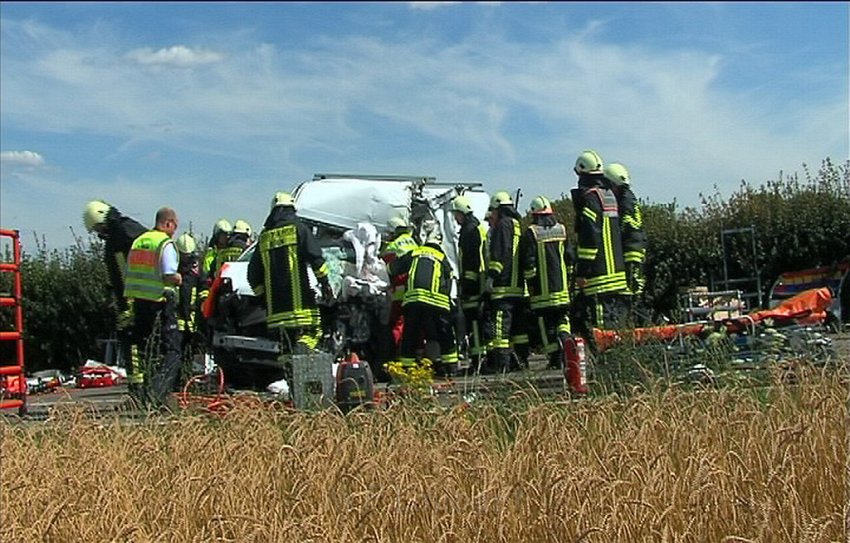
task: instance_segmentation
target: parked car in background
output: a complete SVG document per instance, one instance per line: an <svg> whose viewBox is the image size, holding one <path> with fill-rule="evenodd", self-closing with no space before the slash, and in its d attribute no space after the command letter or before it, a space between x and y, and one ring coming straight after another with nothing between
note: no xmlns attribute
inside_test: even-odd
<svg viewBox="0 0 850 543"><path fill-rule="evenodd" d="M34 372L27 378L27 382L28 394L33 394L51 392L62 386L74 386L75 381L75 377L56 369L48 369Z"/></svg>

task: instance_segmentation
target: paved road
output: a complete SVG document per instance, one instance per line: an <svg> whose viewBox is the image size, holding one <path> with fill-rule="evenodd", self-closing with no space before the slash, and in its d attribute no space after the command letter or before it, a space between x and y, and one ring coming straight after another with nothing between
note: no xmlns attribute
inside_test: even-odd
<svg viewBox="0 0 850 543"><path fill-rule="evenodd" d="M506 392L526 388L532 385L541 393L553 393L564 392L564 383L562 374L558 371L546 369L546 359L541 356L533 356L530 361L530 370L499 376L460 377L449 383L438 381L435 387L436 393L448 396L462 396L470 394L491 394L499 391ZM125 384L110 387L82 389L74 388L60 389L52 393L33 395L28 398L28 418L45 419L52 408L65 405L83 406L101 414L120 412L130 414L134 412ZM850 366L850 333L845 332L832 337L838 355ZM385 385L379 385L378 389L386 389Z"/></svg>
<svg viewBox="0 0 850 543"><path fill-rule="evenodd" d="M28 396L28 418L43 419L47 417L51 409L64 406L83 406L101 414L118 412L129 413L134 410L126 385L119 385L108 387L82 389L76 388L60 388L53 392ZM537 389L545 390L554 388L558 390L563 390L563 379L560 372L546 369L546 358L533 356L528 371L499 375L471 377L458 377L450 382L438 381L435 387L437 393L444 394L487 393L499 390L509 390L527 387L532 383ZM378 385L378 390L386 390L386 385Z"/></svg>

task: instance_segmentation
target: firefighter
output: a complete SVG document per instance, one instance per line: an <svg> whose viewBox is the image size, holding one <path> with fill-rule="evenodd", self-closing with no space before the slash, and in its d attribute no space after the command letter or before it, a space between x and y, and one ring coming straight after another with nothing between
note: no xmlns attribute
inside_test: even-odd
<svg viewBox="0 0 850 543"><path fill-rule="evenodd" d="M645 275L646 235L643 228L641 208L631 188L629 171L622 164L612 163L604 166L603 175L610 182L612 190L617 198L620 223L627 284L626 301L630 318L632 324L637 324L636 311L636 302L643 293L646 282Z"/></svg>
<svg viewBox="0 0 850 543"><path fill-rule="evenodd" d="M309 283L308 266L312 269L320 285L323 298L329 302L334 298L328 275L328 269L319 246L310 229L299 220L296 213L295 203L290 193L278 192L273 197L270 211L259 237L258 246L252 255L247 272L248 281L255 294L265 297L267 311L266 322L269 328L277 328L288 337L296 354L315 351L322 333L320 313L315 294Z"/></svg>
<svg viewBox="0 0 850 543"><path fill-rule="evenodd" d="M524 325L519 314L523 306L524 285L522 281L518 247L521 234L520 216L514 208L512 199L507 192L499 191L494 194L490 201L491 227L488 254L488 266L483 295L486 299L488 348L487 364L481 368L483 372L502 371L511 371L517 369L512 363L511 352L511 339L521 337L524 333L518 333ZM521 364L523 356L517 352ZM525 344L527 349L527 334ZM517 343L514 339L515 348Z"/></svg>
<svg viewBox="0 0 850 543"><path fill-rule="evenodd" d="M451 207L455 220L460 227L458 246L459 250L459 298L466 326L471 364L469 369L473 372L477 371L486 352L486 348L481 327L482 317L480 308L481 296L486 280L486 264L487 230L474 215L470 200L467 196L459 195L454 198Z"/></svg>
<svg viewBox="0 0 850 543"><path fill-rule="evenodd" d="M156 214L155 227L136 238L127 259L125 297L133 300L134 322L133 337L134 341L133 370L130 381L142 387L136 391L143 403L155 406L164 405L167 396L178 384L181 363L180 340L176 319L176 289L182 285L182 277L178 271L179 263L177 251L172 239L178 227L178 216L172 208L163 207Z"/></svg>
<svg viewBox="0 0 850 543"><path fill-rule="evenodd" d="M124 296L126 263L127 257L136 238L147 231L147 227L129 217L124 216L113 206L101 200L95 200L87 203L83 213L83 220L86 230L91 233L96 233L100 239L104 241L104 259L107 269L115 305L117 318L113 323L115 335L118 341L119 364L127 370L127 374L131 375L131 352L133 319L132 308Z"/></svg>
<svg viewBox="0 0 850 543"><path fill-rule="evenodd" d="M129 217L124 216L113 206L101 200L88 202L83 213L83 219L86 230L92 233L96 233L100 239L104 241L104 256L116 305L120 312L128 309L128 304L124 296L124 275L126 267L127 256L135 239L148 230L146 226Z"/></svg>
<svg viewBox="0 0 850 543"><path fill-rule="evenodd" d="M246 221L239 219L233 223L232 229L224 248L218 250L215 260L215 270L220 269L224 263L229 262L236 261L249 245L252 232L250 225Z"/></svg>
<svg viewBox="0 0 850 543"><path fill-rule="evenodd" d="M401 342L400 364L408 369L417 363L417 353L425 341L433 340L439 342L440 356L434 363L435 372L438 376L449 377L456 375L458 360L457 347L454 329L451 319L451 303L450 296L453 277L450 264L441 246L442 238L438 224L434 222L426 227L424 244L413 249L394 261L391 266L391 274L395 276L406 276L407 280L402 302L403 306L404 325Z"/></svg>
<svg viewBox="0 0 850 543"><path fill-rule="evenodd" d="M202 266L202 273L209 284L214 280L218 261L218 253L226 248L233 228L230 222L222 218L215 223L208 247L204 255Z"/></svg>
<svg viewBox="0 0 850 543"><path fill-rule="evenodd" d="M407 220L400 216L393 216L388 221L387 225L390 230L390 237L380 254L380 258L385 262L390 270L393 262L416 248L418 244L411 233L411 228ZM407 277L403 275L394 275L390 272L390 297L389 326L393 350L397 354L400 348L401 340L404 324L402 305Z"/></svg>
<svg viewBox="0 0 850 543"><path fill-rule="evenodd" d="M175 244L179 257L178 272L181 276L182 280L179 290L177 309L177 324L181 339L181 351L183 358L183 367L185 372L191 371L195 342L201 320L198 316L200 311L200 302L199 293L201 289L200 263L196 252L197 244L191 233L185 233L177 238Z"/></svg>
<svg viewBox="0 0 850 543"><path fill-rule="evenodd" d="M570 260L566 227L555 218L550 201L543 196L537 196L531 202L529 212L532 217L532 224L527 228L520 241L520 257L524 276L530 296L530 307L532 314L532 325L528 327L534 334L539 345L549 358L549 368L561 369L564 356L564 346L569 338L571 331L569 319L570 305Z"/></svg>
<svg viewBox="0 0 850 543"><path fill-rule="evenodd" d="M575 230L577 237L576 288L574 326L585 339L593 352L597 351L591 328L609 329L621 327L625 311L622 302L627 287L617 200L603 174L603 160L594 150L585 150L578 156L573 170L578 177L578 187L570 191L575 212Z"/></svg>

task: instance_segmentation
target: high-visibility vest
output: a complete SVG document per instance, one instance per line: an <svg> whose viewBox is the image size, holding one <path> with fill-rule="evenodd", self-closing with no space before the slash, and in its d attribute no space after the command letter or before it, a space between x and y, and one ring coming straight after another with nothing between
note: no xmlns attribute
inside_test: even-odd
<svg viewBox="0 0 850 543"><path fill-rule="evenodd" d="M418 245L412 235L407 232L403 232L398 236L387 244L381 254L382 259L388 264L415 249ZM390 289L392 301L402 302L406 288L404 284L394 284Z"/></svg>
<svg viewBox="0 0 850 543"><path fill-rule="evenodd" d="M211 272L214 271L214 266L216 262L218 249L214 246L209 246L204 255L202 265L202 270L205 277L209 278L210 282L213 278Z"/></svg>
<svg viewBox="0 0 850 543"><path fill-rule="evenodd" d="M127 259L126 282L124 292L125 298L161 302L165 300L165 286L160 266L162 251L168 243L173 243L169 235L157 230L151 230L138 237L134 242Z"/></svg>

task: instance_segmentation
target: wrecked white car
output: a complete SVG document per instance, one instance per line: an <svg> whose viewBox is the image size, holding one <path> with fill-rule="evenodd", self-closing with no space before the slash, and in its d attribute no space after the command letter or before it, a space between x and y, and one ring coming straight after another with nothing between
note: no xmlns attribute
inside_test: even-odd
<svg viewBox="0 0 850 543"><path fill-rule="evenodd" d="M431 177L417 177L316 174L312 180L300 184L292 193L300 220L312 227L329 267L329 278L335 294L336 303L322 305L324 333L320 349L337 357L353 351L362 360L369 361L380 380L382 364L390 358L391 346L388 325L389 299L387 295L388 279L384 264L377 257L390 218L396 216L408 217L416 238L424 222L436 221L442 230L445 251L457 277L457 228L450 208L452 199L460 193L469 197L477 216L484 217L490 199L479 183L438 182ZM225 264L211 292L213 312L207 319L210 348L216 363L223 369L229 384L234 387L262 390L269 384L285 377L285 369L278 357L287 350L282 344L279 332L266 329L264 301L253 293L247 281L247 267L255 246L250 246L237 261ZM311 285L319 292L316 280L310 271Z"/></svg>

